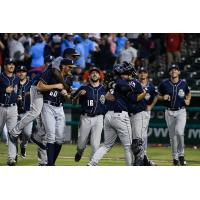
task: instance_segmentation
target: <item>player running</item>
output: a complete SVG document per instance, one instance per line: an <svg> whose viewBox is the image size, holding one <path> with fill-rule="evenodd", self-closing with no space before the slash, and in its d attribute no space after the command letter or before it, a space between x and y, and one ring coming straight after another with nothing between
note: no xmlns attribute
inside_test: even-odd
<svg viewBox="0 0 200 200"><path fill-rule="evenodd" d="M165 117L166 121L169 132L170 141L172 149L173 165L177 166L178 165L184 166L186 163L184 156L184 131L186 123L186 111L185 107L190 105L191 97L191 93L187 83L179 78L181 72L180 71L179 67L177 65L173 65L169 68L169 72L170 78L166 80L165 80L160 84L158 88L159 94L159 100L165 101L164 102L166 106L165 115Z"/></svg>
<svg viewBox="0 0 200 200"><path fill-rule="evenodd" d="M104 86L100 84L100 70L97 68L92 68L89 72L89 84L80 87L76 93L74 94L74 98L78 98L79 96L79 104L81 105L81 109L80 124L78 141L77 148L77 152L75 156L75 161L78 162L81 158L84 151L88 142L90 133L91 131L90 141L92 149L90 157L90 160L94 154L99 147L100 145L102 129L103 129L103 119L105 112L105 88Z"/></svg>

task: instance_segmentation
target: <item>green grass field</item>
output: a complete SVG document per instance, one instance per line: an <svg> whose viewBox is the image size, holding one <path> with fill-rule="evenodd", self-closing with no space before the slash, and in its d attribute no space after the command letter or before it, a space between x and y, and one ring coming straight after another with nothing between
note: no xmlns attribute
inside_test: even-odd
<svg viewBox="0 0 200 200"><path fill-rule="evenodd" d="M74 162L74 156L76 152L76 145L66 144L63 147L56 164L58 166L86 166L88 161L90 150L90 146L87 147L82 158L80 162ZM171 152L171 148L169 147L149 147L148 152L149 158L155 162L158 166L170 166L172 165ZM100 161L99 166L125 166L123 149L121 145L115 145L107 155ZM37 166L37 149L36 145L32 144L29 144L27 148L27 155L26 159L22 159L19 155L17 165L20 166ZM186 148L185 151L187 163L188 166L200 166L200 149ZM4 166L6 165L7 157L7 146L3 143L0 142L0 166Z"/></svg>

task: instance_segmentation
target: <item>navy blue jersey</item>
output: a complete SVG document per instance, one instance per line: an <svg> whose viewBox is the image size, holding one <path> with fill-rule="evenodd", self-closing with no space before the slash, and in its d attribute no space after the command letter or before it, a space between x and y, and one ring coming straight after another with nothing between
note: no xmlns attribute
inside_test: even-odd
<svg viewBox="0 0 200 200"><path fill-rule="evenodd" d="M164 81L159 85L158 90L160 95L162 96L168 94L166 95L170 95L170 101L165 101L165 105L170 108L180 108L185 106L185 101L184 103L185 96L189 94L190 90L186 82L182 80L179 80L176 84L172 83L170 79Z"/></svg>
<svg viewBox="0 0 200 200"><path fill-rule="evenodd" d="M79 102L81 106L81 112L82 114L86 113L94 115L103 114L105 114L106 109L105 106L105 87L102 85L97 86L99 87L94 87L90 84L86 85L84 85L79 88L74 95L75 97L81 89L86 91L86 94L79 97Z"/></svg>
<svg viewBox="0 0 200 200"><path fill-rule="evenodd" d="M117 79L116 82L115 88L113 94L115 98L115 100L113 101L106 101L106 104L107 110L118 112L124 111L128 111L127 105L130 98L129 99L128 95L132 90L131 86L129 85L128 81L120 79Z"/></svg>
<svg viewBox="0 0 200 200"><path fill-rule="evenodd" d="M22 85L20 82L18 86L18 92L17 90L18 95L22 97L22 100L18 100L17 102L18 108L18 112L19 114L24 113L29 110L30 110L30 91L31 83L27 78L27 81Z"/></svg>
<svg viewBox="0 0 200 200"><path fill-rule="evenodd" d="M44 101L49 101L53 103L58 104L63 103L65 100L63 96L62 96L60 92L62 91L58 89L54 89L52 90L43 92L43 97ZM47 70L42 74L42 76L40 78L41 81L48 85L56 84L60 83L53 77L51 68Z"/></svg>
<svg viewBox="0 0 200 200"><path fill-rule="evenodd" d="M131 113L135 114L146 110L146 103L144 99L143 100L136 102L138 101L130 101L128 104L128 109L129 113ZM137 97L139 94L143 93L143 89L141 84L137 79L133 79L133 80L129 82L129 84L132 88L133 93L132 91L129 95L129 96L133 96Z"/></svg>
<svg viewBox="0 0 200 200"><path fill-rule="evenodd" d="M17 93L19 81L19 79L15 74L11 77L8 77L3 71L1 75L0 73L0 103L5 104L12 104L17 102ZM8 86L12 86L14 89L12 93L6 93L6 89Z"/></svg>
<svg viewBox="0 0 200 200"><path fill-rule="evenodd" d="M146 87L147 91L145 98L145 102L147 105L151 105L153 101L153 100L158 94L157 90L156 89L152 83L148 83L146 86L142 86L144 90Z"/></svg>

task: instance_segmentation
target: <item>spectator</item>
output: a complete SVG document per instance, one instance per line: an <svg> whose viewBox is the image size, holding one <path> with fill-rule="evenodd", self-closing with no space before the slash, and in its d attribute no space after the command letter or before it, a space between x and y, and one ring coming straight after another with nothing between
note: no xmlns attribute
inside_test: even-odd
<svg viewBox="0 0 200 200"><path fill-rule="evenodd" d="M61 56L61 42L62 38L61 35L63 34L53 34L52 37L51 44L52 50L52 54L54 57L58 57Z"/></svg>
<svg viewBox="0 0 200 200"><path fill-rule="evenodd" d="M75 48L75 46L73 40L73 33L66 33L66 35L64 35L64 39L61 44L61 54L63 55L64 50L67 48Z"/></svg>
<svg viewBox="0 0 200 200"><path fill-rule="evenodd" d="M116 61L116 57L115 56L111 50L111 46L109 42L108 41L108 36L106 35L104 35L101 40L101 42L99 46L100 50L96 55L94 59L95 66L96 65L100 67L100 69L105 70L111 70L113 65Z"/></svg>
<svg viewBox="0 0 200 200"><path fill-rule="evenodd" d="M137 50L130 45L132 44L128 41L126 41L125 46L125 47L121 52L119 56L119 62L121 63L125 61L133 64L134 65L137 58Z"/></svg>
<svg viewBox="0 0 200 200"><path fill-rule="evenodd" d="M41 34L43 35L44 43L45 41L44 54L44 59L47 55L48 56L53 54L52 50L51 41L51 34L47 33Z"/></svg>
<svg viewBox="0 0 200 200"><path fill-rule="evenodd" d="M39 34L35 34L33 39L34 41L34 43L30 50L30 54L32 58L31 64L31 68L38 68L43 66L44 64L44 53L45 41L44 43L40 35Z"/></svg>
<svg viewBox="0 0 200 200"><path fill-rule="evenodd" d="M116 38L116 34L114 33L110 33L108 37L108 42L110 45L110 49L111 53L115 56L116 48L116 43L115 42Z"/></svg>
<svg viewBox="0 0 200 200"><path fill-rule="evenodd" d="M139 44L138 55L139 59L142 61L141 66L145 67L146 68L148 67L149 63L149 58L151 54L151 44L152 44L148 33L144 33L140 35L138 39L138 46Z"/></svg>
<svg viewBox="0 0 200 200"><path fill-rule="evenodd" d="M80 55L78 59L75 61L75 65L78 66L83 69L86 67L85 54L85 50L82 42L82 38L80 36L76 35L74 39L75 48L76 52Z"/></svg>
<svg viewBox="0 0 200 200"><path fill-rule="evenodd" d="M1 73L1 68L3 68L3 61L4 57L3 59L4 55L4 51L5 47L2 41L0 39L0 75Z"/></svg>
<svg viewBox="0 0 200 200"><path fill-rule="evenodd" d="M94 50L95 52L95 48L93 43L88 37L89 34L87 33L83 33L82 36L82 43L84 48L84 52L85 62L87 63L91 63L91 55Z"/></svg>
<svg viewBox="0 0 200 200"><path fill-rule="evenodd" d="M24 60L24 56L25 50L23 45L22 42L19 41L19 36L16 32L16 34L9 34L8 43L9 53L9 57L14 59L15 61L19 62L23 62Z"/></svg>
<svg viewBox="0 0 200 200"><path fill-rule="evenodd" d="M181 61L181 48L183 40L183 37L184 35L180 33L167 33L165 36L165 42L167 58L167 62L168 68L171 67L172 63L180 63Z"/></svg>
<svg viewBox="0 0 200 200"><path fill-rule="evenodd" d="M117 57L119 56L123 48L124 50L126 42L128 39L125 35L125 33L120 33L118 37L116 37L116 46L117 44L116 48L116 52L115 53Z"/></svg>

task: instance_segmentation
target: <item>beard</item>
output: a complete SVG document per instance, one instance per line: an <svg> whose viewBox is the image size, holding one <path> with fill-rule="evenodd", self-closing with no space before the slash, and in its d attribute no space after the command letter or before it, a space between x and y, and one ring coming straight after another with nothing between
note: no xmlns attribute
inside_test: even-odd
<svg viewBox="0 0 200 200"><path fill-rule="evenodd" d="M91 78L90 80L95 83L99 81L100 79L99 78L95 79Z"/></svg>

